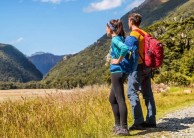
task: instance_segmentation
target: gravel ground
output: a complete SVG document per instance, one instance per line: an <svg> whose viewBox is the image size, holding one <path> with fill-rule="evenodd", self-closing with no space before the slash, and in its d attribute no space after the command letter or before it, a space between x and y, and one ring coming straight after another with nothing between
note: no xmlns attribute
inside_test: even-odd
<svg viewBox="0 0 194 138"><path fill-rule="evenodd" d="M157 122L157 128L153 129L148 129L144 131L140 132L136 134L136 137L147 138L194 138L194 106L190 107L178 110L172 113L170 113L166 115Z"/></svg>

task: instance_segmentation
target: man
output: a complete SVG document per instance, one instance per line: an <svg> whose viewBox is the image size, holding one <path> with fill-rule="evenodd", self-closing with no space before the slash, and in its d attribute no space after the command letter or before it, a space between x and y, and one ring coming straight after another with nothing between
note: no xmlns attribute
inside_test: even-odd
<svg viewBox="0 0 194 138"><path fill-rule="evenodd" d="M156 114L156 110L155 103L151 86L151 69L147 68L143 65L144 51L144 38L137 30L136 32L137 29L146 34L147 33L139 28L142 19L141 15L136 13L133 13L129 15L128 20L129 29L131 30L130 36L134 36L138 40L139 46L139 51L138 49L139 55L138 66L136 70L129 74L128 81L128 97L131 104L133 117L134 117L134 124L128 129L133 130L138 130L146 128L152 128L156 127L156 117L155 119ZM144 121L142 110L138 94L138 91L141 91L142 94L147 108L147 114L145 122Z"/></svg>

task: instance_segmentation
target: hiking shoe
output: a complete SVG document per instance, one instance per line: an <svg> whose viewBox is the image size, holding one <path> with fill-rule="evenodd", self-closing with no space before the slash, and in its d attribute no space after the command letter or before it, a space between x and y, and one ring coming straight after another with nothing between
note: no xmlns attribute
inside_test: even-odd
<svg viewBox="0 0 194 138"><path fill-rule="evenodd" d="M134 124L128 129L131 130L144 130L145 129L144 124L145 123L141 123L141 124L136 125L138 124Z"/></svg>
<svg viewBox="0 0 194 138"><path fill-rule="evenodd" d="M120 126L114 126L112 130L113 133L116 133L120 128Z"/></svg>
<svg viewBox="0 0 194 138"><path fill-rule="evenodd" d="M151 124L144 122L143 124L142 122L142 127L147 128L157 128L156 124Z"/></svg>
<svg viewBox="0 0 194 138"><path fill-rule="evenodd" d="M119 127L119 128L116 132L115 134L118 135L124 136L128 136L129 134L129 130L127 128Z"/></svg>

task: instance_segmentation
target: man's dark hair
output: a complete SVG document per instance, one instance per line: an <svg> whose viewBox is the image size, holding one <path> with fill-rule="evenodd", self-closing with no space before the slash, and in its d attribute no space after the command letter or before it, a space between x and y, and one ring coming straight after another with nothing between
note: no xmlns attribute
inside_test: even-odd
<svg viewBox="0 0 194 138"><path fill-rule="evenodd" d="M128 17L133 23L133 24L139 27L141 23L142 19L142 16L140 14L136 13L131 13L131 15L130 13Z"/></svg>

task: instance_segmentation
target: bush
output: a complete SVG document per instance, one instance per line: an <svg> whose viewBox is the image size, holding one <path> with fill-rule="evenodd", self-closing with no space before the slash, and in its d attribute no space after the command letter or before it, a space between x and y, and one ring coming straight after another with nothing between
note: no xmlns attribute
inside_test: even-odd
<svg viewBox="0 0 194 138"><path fill-rule="evenodd" d="M187 77L179 73L176 73L172 71L167 71L169 72L165 71L167 72L162 72L161 74L156 77L155 82L158 83L162 83L170 85L181 86L188 86L191 82Z"/></svg>

